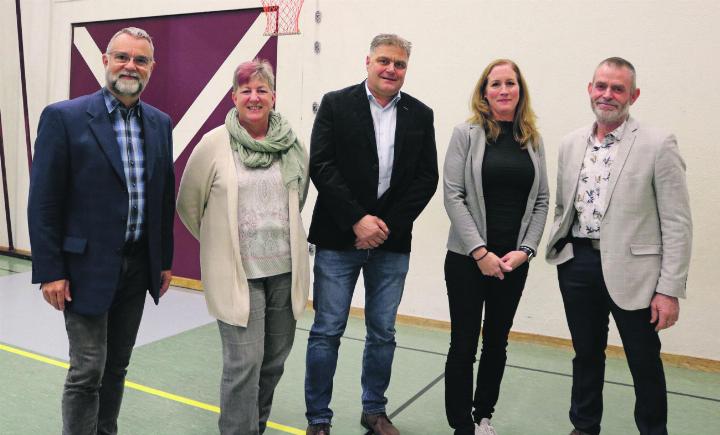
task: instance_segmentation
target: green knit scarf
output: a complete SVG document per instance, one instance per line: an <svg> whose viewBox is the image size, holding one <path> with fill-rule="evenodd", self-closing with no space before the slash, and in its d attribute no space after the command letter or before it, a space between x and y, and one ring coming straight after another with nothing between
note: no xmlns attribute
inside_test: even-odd
<svg viewBox="0 0 720 435"><path fill-rule="evenodd" d="M225 120L225 125L230 134L231 147L238 152L241 162L248 168L268 168L276 158L280 157L282 179L288 189L294 189L298 191L301 207L304 202L306 193L307 177L306 163L308 158L305 150L285 118L275 111L271 111L269 117L269 127L265 138L258 140L253 139L238 120L237 108L233 107L228 113Z"/></svg>

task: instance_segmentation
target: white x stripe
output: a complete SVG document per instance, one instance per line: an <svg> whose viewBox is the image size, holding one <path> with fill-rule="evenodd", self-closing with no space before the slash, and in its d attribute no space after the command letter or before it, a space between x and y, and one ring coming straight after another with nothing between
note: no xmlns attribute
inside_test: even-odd
<svg viewBox="0 0 720 435"><path fill-rule="evenodd" d="M73 43L86 63L95 78L102 87L105 83L105 78L104 67L102 61L102 52L93 39L85 27L75 27L74 32Z"/></svg>
<svg viewBox="0 0 720 435"><path fill-rule="evenodd" d="M264 35L265 18L261 13L255 21L215 73L173 129L173 140L174 144L173 155L174 161L182 153L231 87L230 78L235 67L240 63L254 58L266 43L269 37ZM103 86L105 82L105 76L101 50L84 27L75 27L74 32L74 44L99 84Z"/></svg>

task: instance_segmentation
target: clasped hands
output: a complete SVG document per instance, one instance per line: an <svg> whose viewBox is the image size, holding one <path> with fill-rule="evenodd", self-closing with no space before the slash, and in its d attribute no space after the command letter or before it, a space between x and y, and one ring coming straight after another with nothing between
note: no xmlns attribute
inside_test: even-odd
<svg viewBox="0 0 720 435"><path fill-rule="evenodd" d="M376 216L370 215L369 214L364 216L357 222L352 227L356 237L355 243L354 245L356 249L372 249L376 248L386 241L390 232L388 227L383 220Z"/></svg>
<svg viewBox="0 0 720 435"><path fill-rule="evenodd" d="M504 279L504 273L512 271L524 263L528 261L528 255L522 251L511 251L507 253L501 258L492 252L488 251L485 247L481 247L474 250L471 255L476 261L478 267L485 276L493 276L501 280Z"/></svg>

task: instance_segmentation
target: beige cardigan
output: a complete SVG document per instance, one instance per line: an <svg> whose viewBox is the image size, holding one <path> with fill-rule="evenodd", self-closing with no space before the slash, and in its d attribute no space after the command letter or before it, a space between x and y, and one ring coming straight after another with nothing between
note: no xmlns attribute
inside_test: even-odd
<svg viewBox="0 0 720 435"><path fill-rule="evenodd" d="M240 256L238 224L238 188L237 175L227 129L222 125L205 134L193 151L186 166L181 180L177 201L177 211L183 223L200 243L201 278L208 310L211 315L228 324L246 327L250 309L249 287ZM297 190L289 190L289 213L292 277L292 308L296 320L303 313L307 302L309 286L309 258L305 231L301 220L299 196Z"/></svg>

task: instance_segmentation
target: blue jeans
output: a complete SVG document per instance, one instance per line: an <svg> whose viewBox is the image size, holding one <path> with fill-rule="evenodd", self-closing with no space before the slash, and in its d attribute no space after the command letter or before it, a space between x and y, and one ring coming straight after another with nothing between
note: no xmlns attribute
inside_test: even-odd
<svg viewBox="0 0 720 435"><path fill-rule="evenodd" d="M353 293L359 274L362 269L365 287L365 311L366 335L361 382L363 412L370 414L384 413L387 400L385 393L389 384L395 347L395 319L402 294L409 263L409 254L389 252L380 250L364 250L342 251L318 249L315 257L314 270L313 305L315 312L314 322L309 335L306 360L305 397L307 410L306 416L310 424L330 423L334 414L329 407L331 397L340 341L346 327Z"/></svg>

